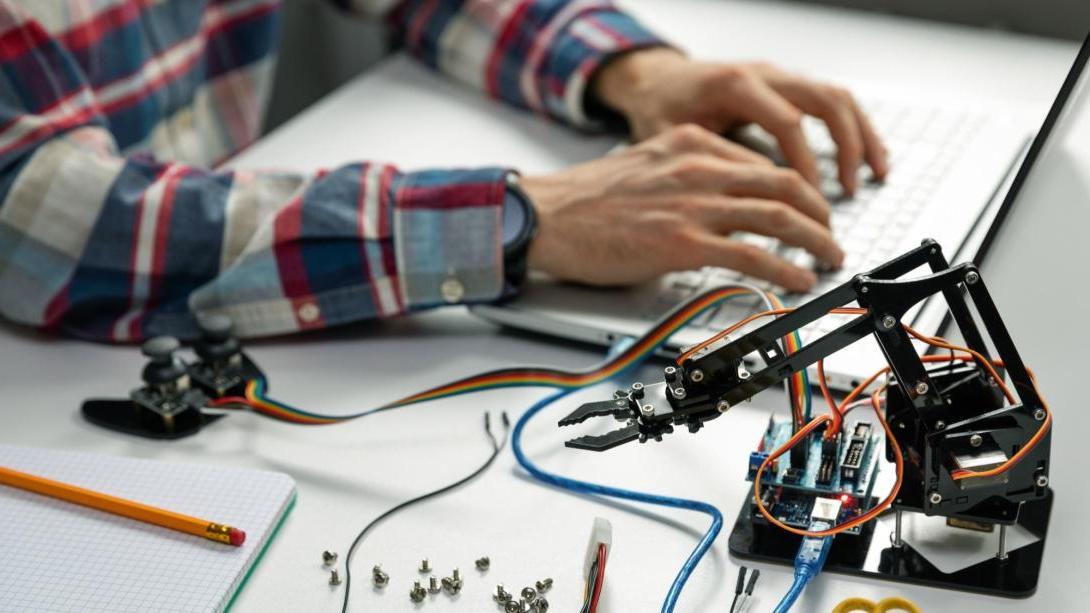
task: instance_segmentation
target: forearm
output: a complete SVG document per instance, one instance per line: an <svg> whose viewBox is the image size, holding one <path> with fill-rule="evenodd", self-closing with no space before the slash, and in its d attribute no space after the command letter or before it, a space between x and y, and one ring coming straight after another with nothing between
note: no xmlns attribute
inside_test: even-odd
<svg viewBox="0 0 1090 613"><path fill-rule="evenodd" d="M182 165L104 156L63 138L42 145L26 163L11 168L18 175L3 177L6 188L0 208L0 310L9 319L97 340L130 341L158 334L193 335L197 313L219 313L231 316L243 336L287 333L372 317L384 317L445 303L494 299L503 290L499 232L503 170L441 171L402 174L388 165L358 163L314 176L247 172L213 173Z"/></svg>

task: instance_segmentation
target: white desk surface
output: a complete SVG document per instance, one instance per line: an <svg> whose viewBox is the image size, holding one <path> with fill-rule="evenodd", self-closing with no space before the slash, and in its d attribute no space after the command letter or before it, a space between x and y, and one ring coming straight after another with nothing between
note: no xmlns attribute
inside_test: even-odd
<svg viewBox="0 0 1090 613"><path fill-rule="evenodd" d="M335 427L300 428L242 415L223 420L196 437L164 444L109 433L82 422L76 411L82 398L120 395L136 384L142 360L135 348L98 346L65 339L48 339L7 326L0 329L0 398L5 419L0 442L282 470L299 481L299 498L295 510L235 604L235 611L334 611L341 592L328 586L319 556L323 548L345 553L352 536L372 517L399 501L459 477L485 457L480 412L507 409L513 418L543 391L513 390L425 405ZM591 501L528 483L507 451L485 477L468 488L399 516L374 532L359 551L352 610L411 611L407 593L419 559L428 556L442 573L457 565L469 579L459 599L432 598L421 608L431 611L492 611L487 594L499 581L515 589L547 575L557 579L550 598L557 612L578 607L583 551L594 514L614 521L615 556L611 557L602 612L656 611L673 575L708 523L700 514ZM632 2L633 10L700 57L763 58L808 72L834 75L849 84L893 80L907 90L971 92L1029 112L1042 114L1075 52L1072 44L789 3L675 0ZM1040 590L1030 601L1011 601L825 574L806 591L798 610L826 610L846 596L908 595L926 610L1076 610L1084 605L1085 509L1090 508L1079 436L1090 424L1075 388L1085 332L1071 332L1066 316L1037 317L1034 306L1071 300L1071 286L1084 278L1070 261L1086 261L1088 251L1075 226L1053 223L1063 211L1015 211L984 272L1026 360L1034 366L1057 413L1051 480L1058 491ZM503 163L538 172L598 155L614 144L610 139L581 136L483 99L396 56L372 72L355 79L236 159L236 166L313 168L371 156L397 161L406 167ZM358 410L461 375L504 365L531 363L582 366L599 359L596 351L510 335L455 309L404 320L250 344L249 350L270 375L272 392L285 400L330 412ZM632 445L601 455L564 450L560 442L574 434L552 424L581 398L610 393L602 387L552 408L527 431L526 448L544 467L564 474L713 502L723 510L728 526L683 593L680 611L727 610L737 565L726 553L726 535L748 486L742 479L748 454L772 407L782 411L783 394L769 392L693 437L681 432L652 447ZM789 584L790 570L765 565L751 611L770 610ZM392 574L393 584L384 594L372 591L367 570L378 561ZM482 554L492 556L492 570L480 580L471 561ZM1032 242L1046 227L1060 235L1044 243ZM1078 290L1076 306L1086 306L1086 290Z"/></svg>

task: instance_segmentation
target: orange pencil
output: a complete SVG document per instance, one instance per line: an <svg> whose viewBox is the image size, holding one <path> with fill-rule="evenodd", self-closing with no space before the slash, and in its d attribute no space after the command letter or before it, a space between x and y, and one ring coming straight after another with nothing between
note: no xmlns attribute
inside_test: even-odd
<svg viewBox="0 0 1090 613"><path fill-rule="evenodd" d="M168 528L234 546L239 546L245 541L245 532L236 528L196 518L72 485L2 467L0 467L0 485L6 485L140 521Z"/></svg>

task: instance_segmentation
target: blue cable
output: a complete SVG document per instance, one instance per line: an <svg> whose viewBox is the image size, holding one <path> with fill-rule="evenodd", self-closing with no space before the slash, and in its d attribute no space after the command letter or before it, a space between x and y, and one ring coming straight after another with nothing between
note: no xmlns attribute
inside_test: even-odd
<svg viewBox="0 0 1090 613"><path fill-rule="evenodd" d="M691 574L719 534L723 524L723 516L715 506L704 502L641 492L576 480L544 471L532 462L522 450L521 439L524 428L531 418L554 402L570 394L573 390L561 390L537 402L526 411L517 422L512 433L512 449L519 464L534 478L544 483L580 494L597 495L701 512L712 517L711 525L678 572L666 596L661 609L662 613L674 612L680 594Z"/></svg>
<svg viewBox="0 0 1090 613"><path fill-rule="evenodd" d="M774 613L787 613L801 595L806 586L820 573L828 556L834 537L804 537L795 558L793 583L781 601L774 609ZM813 521L810 526L809 531L821 531L831 528L832 524L822 521Z"/></svg>
<svg viewBox="0 0 1090 613"><path fill-rule="evenodd" d="M663 602L661 613L672 613L683 589L692 573L721 531L723 524L723 515L715 506L705 502L640 492L577 480L547 472L540 468L527 457L522 448L522 433L530 419L556 401L572 393L576 389L563 389L533 404L519 419L512 432L511 441L513 452L519 464L534 478L544 483L579 494L597 495L705 513L713 519L705 533L679 570ZM610 354L624 350L625 343L631 343L633 339L622 338L610 348ZM812 392L804 395L804 414L809 418ZM639 366L638 362L631 365L623 372L616 374L617 379ZM804 369L803 374L803 389L809 391L809 380Z"/></svg>

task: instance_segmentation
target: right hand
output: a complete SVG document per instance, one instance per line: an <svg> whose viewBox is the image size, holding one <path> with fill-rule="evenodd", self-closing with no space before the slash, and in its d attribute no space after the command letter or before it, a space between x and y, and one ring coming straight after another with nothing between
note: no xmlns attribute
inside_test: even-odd
<svg viewBox="0 0 1090 613"><path fill-rule="evenodd" d="M776 167L767 159L696 125L682 125L620 152L548 175L523 177L521 184L536 205L540 230L529 251L529 266L558 279L598 285L625 285L649 280L669 272L717 265L772 282L791 291L809 291L817 281L816 275L760 248L730 237L737 231L772 236L786 244L804 248L826 265L838 268L845 257L829 230L830 206L820 193L795 170Z"/></svg>

